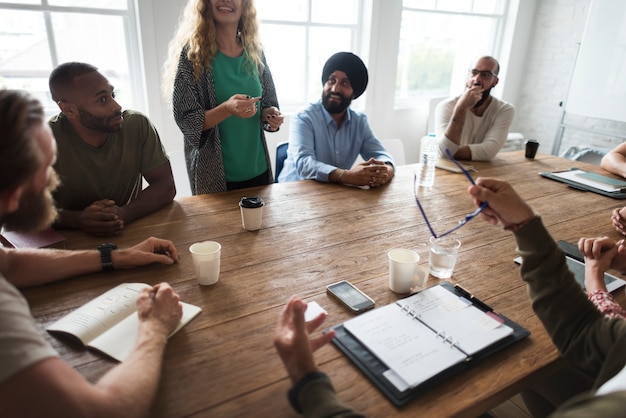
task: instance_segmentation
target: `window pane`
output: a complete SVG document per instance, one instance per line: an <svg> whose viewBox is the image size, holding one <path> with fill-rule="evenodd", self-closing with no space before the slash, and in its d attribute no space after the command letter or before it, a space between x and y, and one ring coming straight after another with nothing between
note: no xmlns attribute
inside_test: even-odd
<svg viewBox="0 0 626 418"><path fill-rule="evenodd" d="M32 5L34 4L39 5L41 4L41 0L10 0L6 1L4 0L0 0L0 4L6 3L19 4L25 4Z"/></svg>
<svg viewBox="0 0 626 418"><path fill-rule="evenodd" d="M49 51L42 12L36 12L5 10L0 14L0 58L0 88L23 89L28 91L50 107L52 104L49 98L47 79L52 67L52 63Z"/></svg>
<svg viewBox="0 0 626 418"><path fill-rule="evenodd" d="M322 87L321 77L324 64L330 56L337 52L344 51L351 51L352 39L352 33L350 29L322 27L313 27L310 29L309 54L309 67L310 75L308 84L310 93L308 99L310 101L315 101L321 97Z"/></svg>
<svg viewBox="0 0 626 418"><path fill-rule="evenodd" d="M318 23L345 24L356 24L357 22L359 9L357 0L316 0L312 2L312 21Z"/></svg>
<svg viewBox="0 0 626 418"><path fill-rule="evenodd" d="M52 17L59 63L74 61L86 62L99 68L100 72L108 78L115 88L118 100L123 107L132 109L133 105L129 77L129 65L127 57L124 22L122 17L71 13L54 13ZM106 28L106 30L94 30L94 28Z"/></svg>
<svg viewBox="0 0 626 418"><path fill-rule="evenodd" d="M419 8L423 9L436 10L437 0L403 0L403 7L414 8Z"/></svg>
<svg viewBox="0 0 626 418"><path fill-rule="evenodd" d="M255 4L257 12L257 18L263 20L296 21L303 22L307 21L308 15L308 4L307 0L256 0Z"/></svg>
<svg viewBox="0 0 626 418"><path fill-rule="evenodd" d="M437 0L437 10L443 11L462 12L472 12L472 6L473 0Z"/></svg>
<svg viewBox="0 0 626 418"><path fill-rule="evenodd" d="M496 18L464 16L453 16L434 13L403 11L400 38L398 64L398 73L396 83L396 100L413 96L438 96L459 93L463 88L468 68L472 60L480 55L492 54L497 24Z"/></svg>
<svg viewBox="0 0 626 418"><path fill-rule="evenodd" d="M264 48L277 90L278 98L283 112L293 112L309 102L316 101L320 98L322 88L321 77L322 68L328 57L339 51L350 51L357 45L356 38L361 26L360 16L363 0L256 0L257 11Z"/></svg>
<svg viewBox="0 0 626 418"><path fill-rule="evenodd" d="M504 9L504 2L501 0L481 0L474 2L474 10L473 8L474 13L495 14L502 14Z"/></svg>
<svg viewBox="0 0 626 418"><path fill-rule="evenodd" d="M305 43L305 28L301 26L295 26L264 24L261 28L265 55L273 78L276 89L279 103L282 111L292 110L306 101L306 91L304 87L306 85L305 58L306 51L303 47Z"/></svg>
<svg viewBox="0 0 626 418"><path fill-rule="evenodd" d="M127 0L48 0L48 4L52 6L68 6L72 7L95 8L105 9L126 10L127 8Z"/></svg>

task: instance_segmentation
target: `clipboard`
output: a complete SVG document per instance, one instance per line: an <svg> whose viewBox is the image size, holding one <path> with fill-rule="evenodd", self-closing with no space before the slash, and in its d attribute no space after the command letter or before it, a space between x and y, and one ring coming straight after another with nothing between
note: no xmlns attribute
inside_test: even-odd
<svg viewBox="0 0 626 418"><path fill-rule="evenodd" d="M401 391L383 375L390 369L381 361L365 346L348 332L342 324L332 327L327 330L334 330L336 334L332 341L359 369L393 405L400 407L454 376L479 364L482 360L524 338L531 333L502 314L498 314L505 324L514 329L513 333L507 337L484 349L474 354L469 361L462 362L450 367L416 386ZM467 297L466 293L446 281L438 285L460 297ZM472 298L473 305L486 313L492 309L476 298Z"/></svg>
<svg viewBox="0 0 626 418"><path fill-rule="evenodd" d="M546 178L564 183L575 189L583 191L589 191L616 199L626 199L626 182L621 180L595 173L590 172L577 168L572 168L568 170L551 172L539 172L539 175Z"/></svg>

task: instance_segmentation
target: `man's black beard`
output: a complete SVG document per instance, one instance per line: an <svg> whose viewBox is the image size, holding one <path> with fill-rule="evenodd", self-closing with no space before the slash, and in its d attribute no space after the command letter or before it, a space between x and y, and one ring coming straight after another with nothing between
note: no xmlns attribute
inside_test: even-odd
<svg viewBox="0 0 626 418"><path fill-rule="evenodd" d="M490 88L487 90L483 91L483 93L481 99L475 104L473 108L476 109L483 105L488 99L490 95L491 88Z"/></svg>
<svg viewBox="0 0 626 418"><path fill-rule="evenodd" d="M121 128L121 126L113 127L107 124L108 120L121 116L121 111L117 112L113 115L109 117L98 117L87 111L83 109L79 108L78 110L79 114L79 118L82 125L92 130L100 132L109 133L118 132Z"/></svg>
<svg viewBox="0 0 626 418"><path fill-rule="evenodd" d="M55 207L52 192L56 187L58 183L58 178L54 172L48 186L43 190L36 192L31 189L25 191L20 200L19 207L17 211L7 214L1 219L1 223L9 230L25 232L30 232L43 230L49 227L54 221L57 215L57 211Z"/></svg>
<svg viewBox="0 0 626 418"><path fill-rule="evenodd" d="M338 93L330 93L326 94L322 93L322 102L325 109L331 114L340 114L346 110L350 106L352 98L348 98ZM340 103L329 103L330 95L340 96Z"/></svg>

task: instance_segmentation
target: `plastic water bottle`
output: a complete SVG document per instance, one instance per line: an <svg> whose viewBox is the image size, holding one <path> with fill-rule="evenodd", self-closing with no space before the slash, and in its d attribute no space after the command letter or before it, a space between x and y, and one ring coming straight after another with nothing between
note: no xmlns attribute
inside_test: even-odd
<svg viewBox="0 0 626 418"><path fill-rule="evenodd" d="M432 188L434 184L435 174L435 167L439 152L438 144L435 133L430 133L422 139L421 150L419 180L419 186L423 187Z"/></svg>

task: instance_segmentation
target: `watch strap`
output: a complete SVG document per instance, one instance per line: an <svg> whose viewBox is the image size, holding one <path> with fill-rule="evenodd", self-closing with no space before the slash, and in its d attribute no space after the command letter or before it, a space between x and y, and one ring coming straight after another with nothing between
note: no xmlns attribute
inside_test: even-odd
<svg viewBox="0 0 626 418"><path fill-rule="evenodd" d="M110 271L114 270L112 261L111 252L118 247L114 244L110 243L106 243L99 246L98 247L99 252L100 250L102 271Z"/></svg>

